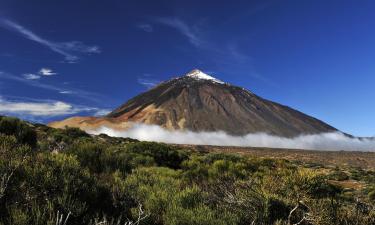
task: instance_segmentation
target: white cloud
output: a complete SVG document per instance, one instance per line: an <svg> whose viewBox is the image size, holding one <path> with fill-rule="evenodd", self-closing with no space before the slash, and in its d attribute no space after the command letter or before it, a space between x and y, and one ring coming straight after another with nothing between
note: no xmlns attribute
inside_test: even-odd
<svg viewBox="0 0 375 225"><path fill-rule="evenodd" d="M44 103L26 102L12 102L1 100L0 101L0 112L3 113L25 114L29 115L38 116L54 116L70 114L76 113L80 110L75 109L72 105L60 101Z"/></svg>
<svg viewBox="0 0 375 225"><path fill-rule="evenodd" d="M79 41L70 41L72 42L67 42L61 43L61 48L66 49L68 52L69 50L73 51L85 53L101 53L101 49L97 46L87 46L81 42Z"/></svg>
<svg viewBox="0 0 375 225"><path fill-rule="evenodd" d="M142 30L149 33L154 31L153 30L153 29L152 25L144 23L140 24L138 24L137 27Z"/></svg>
<svg viewBox="0 0 375 225"><path fill-rule="evenodd" d="M24 74L23 77L28 80L36 80L41 78L41 76L34 74L28 73L30 74Z"/></svg>
<svg viewBox="0 0 375 225"><path fill-rule="evenodd" d="M160 81L158 80L146 78L138 78L137 80L139 84L140 84L149 89L153 88L154 87L160 83Z"/></svg>
<svg viewBox="0 0 375 225"><path fill-rule="evenodd" d="M16 76L8 73L2 72L0 72L0 78L4 79L11 80L19 82L35 87L42 88L48 90L58 91L62 91L62 89L56 86L42 83L37 80L28 80L21 77Z"/></svg>
<svg viewBox="0 0 375 225"><path fill-rule="evenodd" d="M85 106L75 105L60 101L52 101L48 100L40 101L10 101L5 99L0 96L0 113L4 114L24 116L35 116L46 117L66 115L76 114L82 112L90 112L95 114L104 112L103 109L98 108L94 107L89 107Z"/></svg>
<svg viewBox="0 0 375 225"><path fill-rule="evenodd" d="M214 62L216 65L214 69L224 74L226 73L249 76L273 86L277 85L254 70L252 57L244 51L243 45L246 45L249 39L245 36L240 37L230 34L226 41L222 42L215 41L214 33L212 33L210 27L203 27L204 23L201 21L197 23L188 23L177 17L161 17L154 19L154 22L174 29L185 37L188 42L197 49L206 53L200 55L204 57L207 55L207 60Z"/></svg>
<svg viewBox="0 0 375 225"><path fill-rule="evenodd" d="M284 148L299 149L322 150L341 150L364 151L375 151L375 139L368 139L350 138L341 133L327 133L311 135L303 135L293 138L289 138L274 136L268 134L262 133L249 134L244 136L235 136L229 135L224 132L202 132L180 131L175 131L167 130L155 125L135 124L129 129L124 131L114 130L107 127L102 127L97 130L91 131L89 133L97 134L104 133L111 136L124 137L129 137L141 140L163 142L167 143L186 144L211 145L226 146L244 146L261 147Z"/></svg>
<svg viewBox="0 0 375 225"><path fill-rule="evenodd" d="M95 102L102 102L103 96L97 93L95 93L75 88L65 88L67 87L62 88L58 86L54 85L48 84L43 83L38 80L28 80L18 76L16 76L12 74L0 71L0 79L5 79L14 81L22 83L31 86L48 90L55 91L56 91L63 94L68 94L68 93L72 94L74 93L77 98L86 99Z"/></svg>
<svg viewBox="0 0 375 225"><path fill-rule="evenodd" d="M63 94L72 94L75 92L71 91L69 91L63 90L65 91L61 91L58 93Z"/></svg>
<svg viewBox="0 0 375 225"><path fill-rule="evenodd" d="M16 32L20 34L24 37L32 41L36 42L65 57L66 62L75 62L80 58L74 53L101 53L99 46L88 46L79 41L61 42L55 42L45 39L34 33L30 30L10 20L0 18L0 26L12 31Z"/></svg>
<svg viewBox="0 0 375 225"><path fill-rule="evenodd" d="M38 73L41 75L46 76L50 76L58 74L54 72L53 73L52 69L46 68L42 68Z"/></svg>
<svg viewBox="0 0 375 225"><path fill-rule="evenodd" d="M111 111L112 113L112 110L106 109L98 109L96 113L95 112L94 116L104 116L110 113Z"/></svg>
<svg viewBox="0 0 375 225"><path fill-rule="evenodd" d="M37 80L41 78L41 74L43 76L50 76L58 74L54 72L51 69L47 68L42 68L38 73L38 74L29 73L23 74L23 77L27 80Z"/></svg>
<svg viewBox="0 0 375 225"><path fill-rule="evenodd" d="M157 22L164 25L171 27L177 30L178 31L188 39L190 43L197 47L200 47L205 44L205 41L200 37L199 33L196 28L190 26L183 21L178 18L172 17L164 17L162 18L157 18L156 21Z"/></svg>

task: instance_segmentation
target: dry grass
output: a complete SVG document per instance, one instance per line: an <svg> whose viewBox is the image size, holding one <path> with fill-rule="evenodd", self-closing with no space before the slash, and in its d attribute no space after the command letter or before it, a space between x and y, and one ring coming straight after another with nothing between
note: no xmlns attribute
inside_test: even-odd
<svg viewBox="0 0 375 225"><path fill-rule="evenodd" d="M346 189L361 190L366 186L364 182L362 182L354 180L349 180L341 181L329 180L329 183L339 186Z"/></svg>

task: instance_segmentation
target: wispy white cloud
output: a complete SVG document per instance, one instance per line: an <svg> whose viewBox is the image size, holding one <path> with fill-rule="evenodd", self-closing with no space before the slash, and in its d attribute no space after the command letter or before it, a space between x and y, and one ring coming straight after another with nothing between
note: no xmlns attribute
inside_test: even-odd
<svg viewBox="0 0 375 225"><path fill-rule="evenodd" d="M137 80L139 84L149 89L150 89L154 87L160 83L160 81L158 80L153 79L146 77L139 77Z"/></svg>
<svg viewBox="0 0 375 225"><path fill-rule="evenodd" d="M248 76L274 86L276 85L262 75L256 72L253 66L252 59L247 52L244 52L242 44L247 42L247 40L240 42L240 39L236 36L231 37L228 33L229 38L223 42L218 42L214 40L217 38L209 38L215 35L211 33L207 27L203 27L197 23L188 23L177 17L163 17L154 19L154 22L174 29L184 36L190 44L203 53L202 56L205 57L216 65L214 69L223 73L228 73Z"/></svg>
<svg viewBox="0 0 375 225"><path fill-rule="evenodd" d="M34 74L29 73L27 74L23 74L23 77L28 80L36 80L41 78L41 76Z"/></svg>
<svg viewBox="0 0 375 225"><path fill-rule="evenodd" d="M228 54L232 57L233 57L234 60L238 62L247 62L251 60L251 57L250 57L246 54L241 51L236 42L231 42L229 43L228 43L225 49L226 49L227 53Z"/></svg>
<svg viewBox="0 0 375 225"><path fill-rule="evenodd" d="M44 84L35 79L27 79L17 76L4 72L0 71L0 78L3 79L12 80L18 82L23 83L27 85L44 89L56 91L63 91L64 89L58 87L53 85L48 84Z"/></svg>
<svg viewBox="0 0 375 225"><path fill-rule="evenodd" d="M110 113L111 112L113 111L109 109L98 109L94 115L95 116L104 116Z"/></svg>
<svg viewBox="0 0 375 225"><path fill-rule="evenodd" d="M265 0L263 1L259 1L258 4L253 6L246 9L242 9L241 11L243 12L239 13L231 13L231 17L230 17L225 21L224 22L225 25L237 24L242 22L243 21L249 20L253 19L250 17L261 12L267 9L272 6L275 1L272 0L268 1L269 0Z"/></svg>
<svg viewBox="0 0 375 225"><path fill-rule="evenodd" d="M187 23L180 19L176 17L165 17L161 18L156 18L156 22L168 26L177 30L178 31L187 38L190 43L197 47L200 47L206 43L200 35L198 30L196 27L190 26Z"/></svg>
<svg viewBox="0 0 375 225"><path fill-rule="evenodd" d="M41 78L43 76L50 76L58 74L54 72L51 69L47 68L43 68L37 73L39 74L29 73L23 74L23 77L27 80L37 80Z"/></svg>
<svg viewBox="0 0 375 225"><path fill-rule="evenodd" d="M67 62L75 62L80 58L74 53L100 53L101 51L98 46L90 46L86 45L79 41L61 42L56 42L45 39L19 24L8 19L0 18L0 26L7 29L17 33L30 40L38 43L63 56Z"/></svg>
<svg viewBox="0 0 375 225"><path fill-rule="evenodd" d="M96 102L100 102L103 97L102 95L88 91L82 90L82 89L62 87L50 84L46 84L34 79L34 80L26 79L23 77L16 76L12 74L1 71L0 72L0 79L5 79L14 81L22 83L26 85L52 91L55 91L64 94L68 94L68 93L72 94L74 93L77 98L85 99Z"/></svg>
<svg viewBox="0 0 375 225"><path fill-rule="evenodd" d="M58 93L63 94L72 94L75 92L71 91L61 91Z"/></svg>
<svg viewBox="0 0 375 225"><path fill-rule="evenodd" d="M60 43L61 47L62 48L68 51L70 50L73 51L79 52L92 54L95 53L101 53L101 49L97 46L88 46L79 41L69 41L71 42L66 42Z"/></svg>
<svg viewBox="0 0 375 225"><path fill-rule="evenodd" d="M52 71L52 69L46 68L42 68L38 73L41 75L45 76L49 76L56 75L57 73Z"/></svg>
<svg viewBox="0 0 375 225"><path fill-rule="evenodd" d="M90 112L95 113L103 112L103 110L95 107L91 107L81 106L71 104L61 101L40 100L38 101L10 101L5 99L0 96L0 113L4 114L26 116L30 116L49 117L76 114L82 112Z"/></svg>
<svg viewBox="0 0 375 225"><path fill-rule="evenodd" d="M152 25L151 24L143 23L139 23L141 24L137 24L137 28L138 28L144 31L150 33L154 31L152 30L154 30Z"/></svg>

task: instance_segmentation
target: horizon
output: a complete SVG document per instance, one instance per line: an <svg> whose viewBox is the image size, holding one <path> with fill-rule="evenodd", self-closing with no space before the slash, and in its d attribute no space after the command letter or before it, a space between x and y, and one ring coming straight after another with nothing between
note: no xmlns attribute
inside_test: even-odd
<svg viewBox="0 0 375 225"><path fill-rule="evenodd" d="M11 1L0 1L0 35L0 114L15 116L28 120L45 123L77 115L104 115L140 93L146 91L160 82L183 75L196 68L224 82L243 87L264 98L290 107L321 120L345 133L365 137L375 136L375 106L370 103L375 96L372 85L375 81L373 60L375 52L375 38L373 9L375 2L307 1L242 1L229 5L216 2L214 8L210 3L197 1L183 2L110 1L104 3L81 1L45 2L39 3L15 0Z"/></svg>

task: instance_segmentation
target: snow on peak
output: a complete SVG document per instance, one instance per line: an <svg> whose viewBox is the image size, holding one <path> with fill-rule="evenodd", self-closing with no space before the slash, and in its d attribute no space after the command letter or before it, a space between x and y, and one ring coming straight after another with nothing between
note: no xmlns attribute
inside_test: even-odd
<svg viewBox="0 0 375 225"><path fill-rule="evenodd" d="M193 70L187 74L186 75L186 76L193 78L197 80L209 80L214 82L223 84L224 82L213 77L197 69L195 69Z"/></svg>

